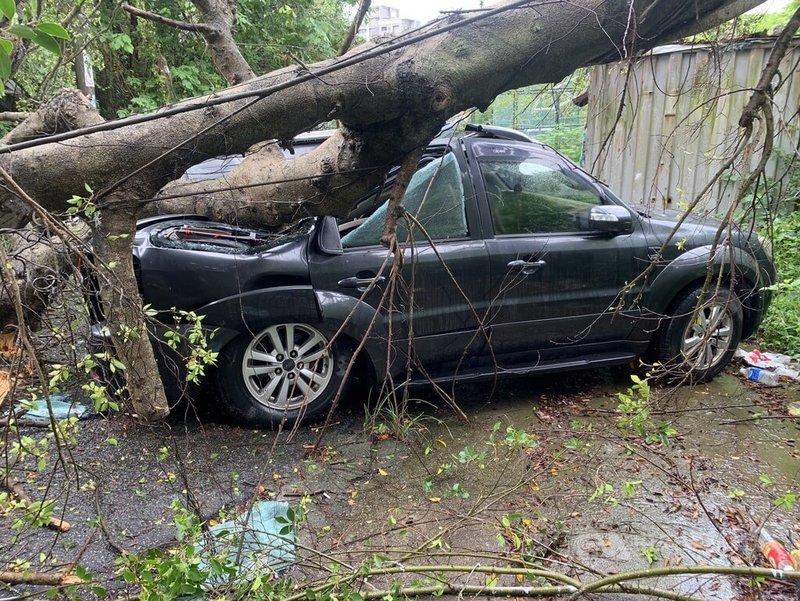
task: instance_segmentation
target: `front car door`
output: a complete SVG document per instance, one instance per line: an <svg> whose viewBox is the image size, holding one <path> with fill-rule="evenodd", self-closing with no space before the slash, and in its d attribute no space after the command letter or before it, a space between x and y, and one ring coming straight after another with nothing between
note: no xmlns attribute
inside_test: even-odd
<svg viewBox="0 0 800 601"><path fill-rule="evenodd" d="M489 268L485 242L481 239L477 206L462 156L445 148L433 150L437 158L429 157L411 180L402 204L420 225L410 220L400 219L397 235L403 249L403 264L400 278L393 289L387 289L393 258L380 243L386 211L386 192L377 197L377 209L365 217L341 225L341 253L312 252L310 259L311 278L315 290L326 290L359 298L377 309L386 331L391 332L394 372L403 370L410 352L412 367L435 378L452 373L454 366L468 364L479 356L489 334L483 334L481 318L486 312ZM367 293L371 280L377 284Z"/></svg>

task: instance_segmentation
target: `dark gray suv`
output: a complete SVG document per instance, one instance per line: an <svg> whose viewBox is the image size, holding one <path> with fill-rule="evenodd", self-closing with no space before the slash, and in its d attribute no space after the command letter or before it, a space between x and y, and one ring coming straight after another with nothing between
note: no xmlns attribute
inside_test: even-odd
<svg viewBox="0 0 800 601"><path fill-rule="evenodd" d="M140 221L135 241L134 259L143 300L161 313L153 332L184 327L171 321L175 307L204 315L204 326L215 332L211 345L220 352L215 373L219 402L245 423L265 425L316 418L328 410L353 359L356 372L380 382L388 374L404 382L446 382L622 364L643 356L661 363L672 375L696 382L714 377L729 361L739 341L755 332L767 308L775 268L757 238L741 232L723 233L715 249L718 223L687 220L675 230L677 215L648 216L628 207L602 184L550 148L508 129L475 127L464 136L435 140L429 147L406 193L398 239L404 242L399 279L389 281L395 257L379 244L386 210L387 186L362 199L348 219L311 218L277 234L212 222L197 216L166 216ZM162 354L163 379L174 397L186 389L181 358L167 348ZM92 297L96 343L104 344L103 311Z"/></svg>

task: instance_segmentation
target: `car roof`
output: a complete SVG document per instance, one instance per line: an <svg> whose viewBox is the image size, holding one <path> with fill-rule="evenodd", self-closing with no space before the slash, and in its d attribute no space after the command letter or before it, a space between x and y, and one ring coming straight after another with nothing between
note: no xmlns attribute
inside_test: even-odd
<svg viewBox="0 0 800 601"><path fill-rule="evenodd" d="M508 140L538 144L544 148L552 151L552 149L521 131L499 126L467 123L463 134L456 130L458 122L452 122L445 125L429 146L445 146L450 144L453 139L461 136ZM244 154L236 154L211 158L190 167L183 175L191 180L209 180L218 179L226 176L244 160ZM331 129L324 129L301 133L291 140L291 144L286 144L282 146L284 157L289 160L302 156L312 151L331 136L336 130Z"/></svg>

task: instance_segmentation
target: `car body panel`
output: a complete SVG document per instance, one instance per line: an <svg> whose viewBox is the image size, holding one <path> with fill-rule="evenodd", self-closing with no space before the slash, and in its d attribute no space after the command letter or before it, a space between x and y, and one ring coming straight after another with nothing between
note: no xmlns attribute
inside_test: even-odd
<svg viewBox="0 0 800 601"><path fill-rule="evenodd" d="M264 234L267 248L240 246L234 235L230 245L225 245L222 237L209 240L199 234L192 239L173 239L181 233L198 229L203 233L210 228L218 228L216 223L184 218L147 225L137 231L134 250L135 261L139 266L140 285L147 303L162 314L173 309L194 310L215 301L252 291L291 285L309 284L308 269L306 255L309 235L315 230L316 224L310 221L299 224L284 236Z"/></svg>
<svg viewBox="0 0 800 601"><path fill-rule="evenodd" d="M318 323L322 317L314 290L311 286L290 286L261 289L227 297L197 308L196 313L205 316L206 326L220 326L244 333L256 333L268 325L281 322L302 320L312 323Z"/></svg>
<svg viewBox="0 0 800 601"><path fill-rule="evenodd" d="M636 223L632 234L617 235L596 231L577 231L553 234L541 233L496 235L492 227L493 217L489 209L489 192L482 177L474 179L482 202L491 274L491 292L494 303L491 319L492 345L498 355L512 354L513 361L520 361L519 354L526 350L538 352L538 356L568 356L583 352L581 345L626 339L635 325L632 317L611 312L611 308L619 304L619 296L626 283L633 280L646 254L646 245L641 228ZM496 154L503 160L507 146L514 162L519 159L543 160L563 170L589 193L595 195L598 203L608 203L599 187L563 159L545 151L543 145L493 140L489 142L478 139L465 142L466 151L472 162L480 163L484 156Z"/></svg>

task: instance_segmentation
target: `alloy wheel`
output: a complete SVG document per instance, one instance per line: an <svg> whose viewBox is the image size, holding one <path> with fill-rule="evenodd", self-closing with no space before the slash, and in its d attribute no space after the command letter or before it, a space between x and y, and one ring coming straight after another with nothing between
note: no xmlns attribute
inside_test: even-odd
<svg viewBox="0 0 800 601"><path fill-rule="evenodd" d="M717 302L710 302L697 310L685 331L681 345L681 351L684 358L694 370L707 370L717 365L723 358L730 347L734 329L733 318L727 305Z"/></svg>
<svg viewBox="0 0 800 601"><path fill-rule="evenodd" d="M296 409L310 403L318 397L330 382L333 374L333 355L326 337L310 325L291 323L271 326L256 335L245 350L242 360L242 373L246 387L256 400L267 407L288 410Z"/></svg>

